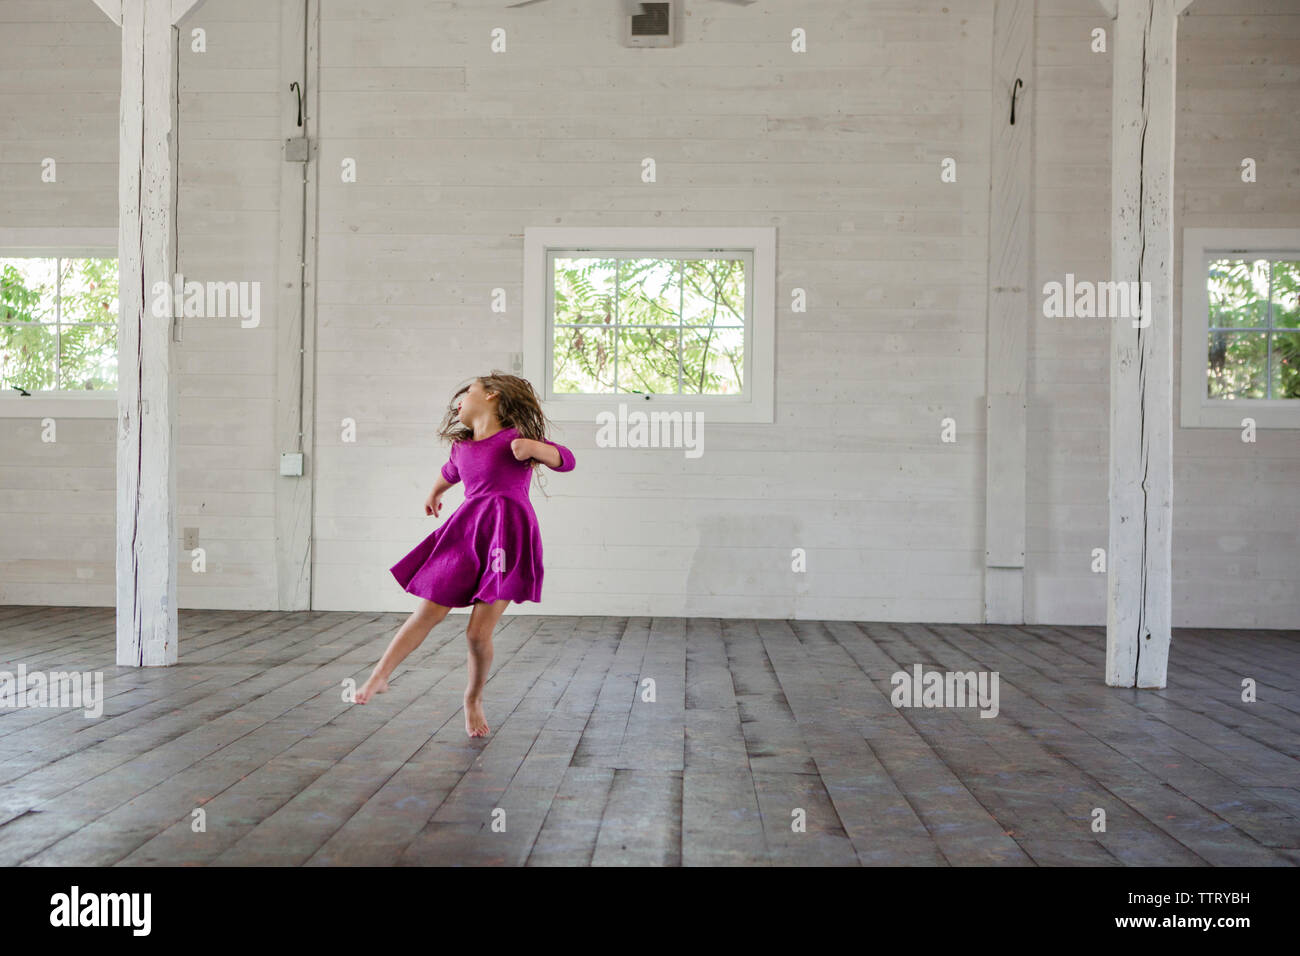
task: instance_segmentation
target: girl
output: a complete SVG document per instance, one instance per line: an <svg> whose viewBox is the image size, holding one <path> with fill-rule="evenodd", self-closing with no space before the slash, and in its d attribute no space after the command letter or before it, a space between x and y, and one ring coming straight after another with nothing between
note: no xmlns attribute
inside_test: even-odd
<svg viewBox="0 0 1300 956"><path fill-rule="evenodd" d="M489 729L482 706L482 692L493 656L491 634L509 602L540 601L543 574L541 541L535 513L528 497L530 480L537 461L561 472L574 470L575 460L569 449L544 438L547 422L532 386L523 378L494 371L456 392L440 430L440 437L452 442L449 458L424 505L426 515L439 515L443 493L463 479L466 499L447 520L389 570L405 590L422 598L421 604L403 624L355 698L359 704L388 689L388 678L396 667L454 607L473 606L468 623L468 680L464 698L465 727L469 737L487 736Z"/></svg>

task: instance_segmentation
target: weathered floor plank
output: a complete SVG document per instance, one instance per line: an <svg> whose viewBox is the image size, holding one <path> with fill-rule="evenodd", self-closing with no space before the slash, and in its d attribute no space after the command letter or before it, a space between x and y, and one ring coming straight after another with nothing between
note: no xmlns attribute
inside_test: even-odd
<svg viewBox="0 0 1300 956"><path fill-rule="evenodd" d="M463 733L464 615L449 616L399 669L388 692L363 707L345 702L342 682L362 681L405 615L329 612L181 611L181 664L136 670L114 665L114 613L110 608L0 606L0 671L102 673L104 715L88 719L79 708L0 708L0 865L620 866L769 865L1297 865L1300 857L1300 632L1176 629L1164 691L1105 688L1103 628L510 615L499 624L485 699L492 735L471 741ZM976 706L895 707L892 676L920 664L926 671L999 673L998 715L983 719ZM1242 702L1241 681L1254 679L1259 700ZM1092 827L1096 809L1106 810L1106 830Z"/></svg>

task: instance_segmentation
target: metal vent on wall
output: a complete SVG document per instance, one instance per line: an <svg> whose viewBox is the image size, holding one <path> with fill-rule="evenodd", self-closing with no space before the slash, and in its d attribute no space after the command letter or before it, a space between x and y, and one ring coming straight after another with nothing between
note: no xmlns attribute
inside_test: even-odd
<svg viewBox="0 0 1300 956"><path fill-rule="evenodd" d="M615 5L622 20L621 33L623 45L629 47L671 47L675 45L674 24L678 18L678 0L617 0ZM506 5L508 9L523 8L545 3L548 0L517 0ZM738 6L751 6L758 0L714 0Z"/></svg>
<svg viewBox="0 0 1300 956"><path fill-rule="evenodd" d="M631 16L631 29L633 36L667 36L670 32L670 4L665 2L648 2L643 4L644 14Z"/></svg>
<svg viewBox="0 0 1300 956"><path fill-rule="evenodd" d="M673 29L674 0L665 0L665 2L642 2L638 5L643 12L631 14L626 17L627 28L624 36L624 45L631 47L672 47L674 42Z"/></svg>

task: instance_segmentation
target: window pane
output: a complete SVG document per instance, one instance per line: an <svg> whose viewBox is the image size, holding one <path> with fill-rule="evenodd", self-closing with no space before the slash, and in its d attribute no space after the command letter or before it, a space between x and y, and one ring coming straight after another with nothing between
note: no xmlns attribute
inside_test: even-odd
<svg viewBox="0 0 1300 956"><path fill-rule="evenodd" d="M684 264L683 285L684 299L682 311L684 325L744 325L745 289L744 260L712 259L708 260L686 260Z"/></svg>
<svg viewBox="0 0 1300 956"><path fill-rule="evenodd" d="M591 258L561 258L557 256L553 261L554 277L554 322L556 326L580 323L613 325L615 270L615 260Z"/></svg>
<svg viewBox="0 0 1300 956"><path fill-rule="evenodd" d="M619 291L617 319L620 325L678 325L681 294L679 273L681 264L678 259L619 259ZM674 370L674 392L676 374Z"/></svg>
<svg viewBox="0 0 1300 956"><path fill-rule="evenodd" d="M1207 289L1209 296L1209 323L1211 327L1239 328L1266 327L1269 280L1269 260L1218 259L1210 263L1207 280Z"/></svg>
<svg viewBox="0 0 1300 956"><path fill-rule="evenodd" d="M1273 261L1272 300L1273 326L1277 328L1300 328L1300 261L1290 260Z"/></svg>
<svg viewBox="0 0 1300 956"><path fill-rule="evenodd" d="M744 349L744 328L715 328L711 329L688 329L683 331L683 392L695 394L741 394L743 389Z"/></svg>
<svg viewBox="0 0 1300 956"><path fill-rule="evenodd" d="M81 258L62 260L62 273L60 287L62 323L93 322L116 323L118 318L118 267L116 259L98 259Z"/></svg>
<svg viewBox="0 0 1300 956"><path fill-rule="evenodd" d="M1210 331L1209 336L1209 364L1207 386L1207 398L1266 398L1267 332L1224 332Z"/></svg>
<svg viewBox="0 0 1300 956"><path fill-rule="evenodd" d="M1272 391L1268 398L1277 399L1300 399L1300 333L1286 332L1272 335L1273 350L1272 361Z"/></svg>
<svg viewBox="0 0 1300 956"><path fill-rule="evenodd" d="M55 388L55 363L58 340L54 324L29 323L25 324L0 325L0 386L7 390L16 386L31 392Z"/></svg>
<svg viewBox="0 0 1300 956"><path fill-rule="evenodd" d="M117 260L112 258L0 258L0 378L5 389L17 385L29 391L75 389L114 389L117 385Z"/></svg>
<svg viewBox="0 0 1300 956"><path fill-rule="evenodd" d="M37 258L0 258L0 323L19 322L56 323L56 260Z"/></svg>
<svg viewBox="0 0 1300 956"><path fill-rule="evenodd" d="M607 394L611 392L669 395L739 394L742 390L746 292L745 259L721 255L714 257L686 251L676 257L624 251L602 250L603 254L554 256L552 260L554 394ZM681 347L689 341L690 354L683 356Z"/></svg>
<svg viewBox="0 0 1300 956"><path fill-rule="evenodd" d="M613 330L598 328L557 328L555 330L553 392L566 394L587 393L603 394L614 392L614 347Z"/></svg>
<svg viewBox="0 0 1300 956"><path fill-rule="evenodd" d="M635 392L645 394L678 394L678 345L680 333L677 329L655 328L621 328L619 332L618 373L618 391L623 392Z"/></svg>
<svg viewBox="0 0 1300 956"><path fill-rule="evenodd" d="M83 323L62 326L60 338L61 348L59 389L64 390L111 390L117 388L117 353L115 325Z"/></svg>
<svg viewBox="0 0 1300 956"><path fill-rule="evenodd" d="M15 386L31 391L56 388L55 376L57 345L56 318L56 260L40 258L0 258L0 384L7 390Z"/></svg>

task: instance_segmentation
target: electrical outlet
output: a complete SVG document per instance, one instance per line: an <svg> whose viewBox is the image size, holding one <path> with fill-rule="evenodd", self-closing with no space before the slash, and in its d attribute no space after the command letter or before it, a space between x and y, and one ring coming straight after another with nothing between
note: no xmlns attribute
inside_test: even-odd
<svg viewBox="0 0 1300 956"><path fill-rule="evenodd" d="M191 551L199 547L199 528L183 528L183 546L186 551Z"/></svg>

